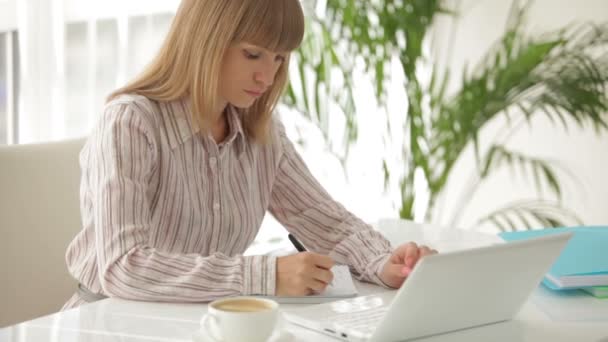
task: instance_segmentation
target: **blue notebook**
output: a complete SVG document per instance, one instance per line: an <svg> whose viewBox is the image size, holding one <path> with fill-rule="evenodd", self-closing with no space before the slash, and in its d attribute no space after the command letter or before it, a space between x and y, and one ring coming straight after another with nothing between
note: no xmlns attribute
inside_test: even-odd
<svg viewBox="0 0 608 342"><path fill-rule="evenodd" d="M574 234L542 282L551 289L565 289L608 285L608 226L585 226L581 227L553 228L540 230L506 232L498 234L506 241L513 241L526 239L564 232L573 232Z"/></svg>

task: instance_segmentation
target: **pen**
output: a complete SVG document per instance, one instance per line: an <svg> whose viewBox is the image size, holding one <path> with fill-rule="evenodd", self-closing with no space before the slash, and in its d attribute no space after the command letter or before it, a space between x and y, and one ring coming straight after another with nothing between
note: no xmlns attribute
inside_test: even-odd
<svg viewBox="0 0 608 342"><path fill-rule="evenodd" d="M295 236L291 234L287 234L289 239L298 251L299 252L303 252L307 251L305 247L303 246L299 240L297 240Z"/></svg>
<svg viewBox="0 0 608 342"><path fill-rule="evenodd" d="M290 234L288 234L288 238L298 251L299 252L306 252L307 250L302 244L294 235ZM333 279L329 284L333 286Z"/></svg>

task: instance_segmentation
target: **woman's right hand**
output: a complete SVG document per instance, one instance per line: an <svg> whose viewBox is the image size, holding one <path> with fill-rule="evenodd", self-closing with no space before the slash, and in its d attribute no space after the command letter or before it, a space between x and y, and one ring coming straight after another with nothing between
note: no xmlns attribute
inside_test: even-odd
<svg viewBox="0 0 608 342"><path fill-rule="evenodd" d="M318 254L310 252L303 252L295 254L277 258L276 285L276 296L300 296L323 292L328 284L333 280L333 274L330 269L334 265L334 261L328 256Z"/></svg>

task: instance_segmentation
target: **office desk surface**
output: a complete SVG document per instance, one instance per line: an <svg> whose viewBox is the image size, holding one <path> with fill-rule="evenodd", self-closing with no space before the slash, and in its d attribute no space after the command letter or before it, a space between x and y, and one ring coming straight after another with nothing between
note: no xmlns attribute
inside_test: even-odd
<svg viewBox="0 0 608 342"><path fill-rule="evenodd" d="M177 304L137 302L113 299L101 301L12 326L0 330L0 342L50 341L67 342L95 342L193 341L193 335L199 328L199 323L207 308L205 304ZM608 299L600 300L578 292L561 296L539 287L512 321L479 327L417 340L427 342L484 341L543 341L608 342ZM425 240L444 249L456 249L496 242L494 238L471 233L453 232L430 236L420 231L408 230L404 236L390 236L393 243L413 237L418 241ZM333 341L337 340L282 321L281 326L287 333L281 335L281 341ZM361 295L388 290L370 284L356 283ZM303 306L281 304L284 311Z"/></svg>

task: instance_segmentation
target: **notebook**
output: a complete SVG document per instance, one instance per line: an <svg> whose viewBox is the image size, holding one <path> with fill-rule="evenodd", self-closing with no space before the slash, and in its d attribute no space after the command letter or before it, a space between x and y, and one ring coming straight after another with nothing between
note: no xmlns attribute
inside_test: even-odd
<svg viewBox="0 0 608 342"><path fill-rule="evenodd" d="M347 298L355 297L358 293L354 283L348 266L344 265L334 265L331 270L334 276L332 284L329 284L323 293L305 296L264 296L264 298L268 298L284 304L307 304L322 303Z"/></svg>
<svg viewBox="0 0 608 342"><path fill-rule="evenodd" d="M499 233L505 241L513 241L566 232L575 233L572 238L544 278L543 283L549 288L555 290L608 285L608 239L608 227L603 226L591 227L581 227L552 228L539 230L520 231Z"/></svg>
<svg viewBox="0 0 608 342"><path fill-rule="evenodd" d="M598 298L608 298L608 286L604 286L606 287L595 287L583 288L583 290L592 295Z"/></svg>

